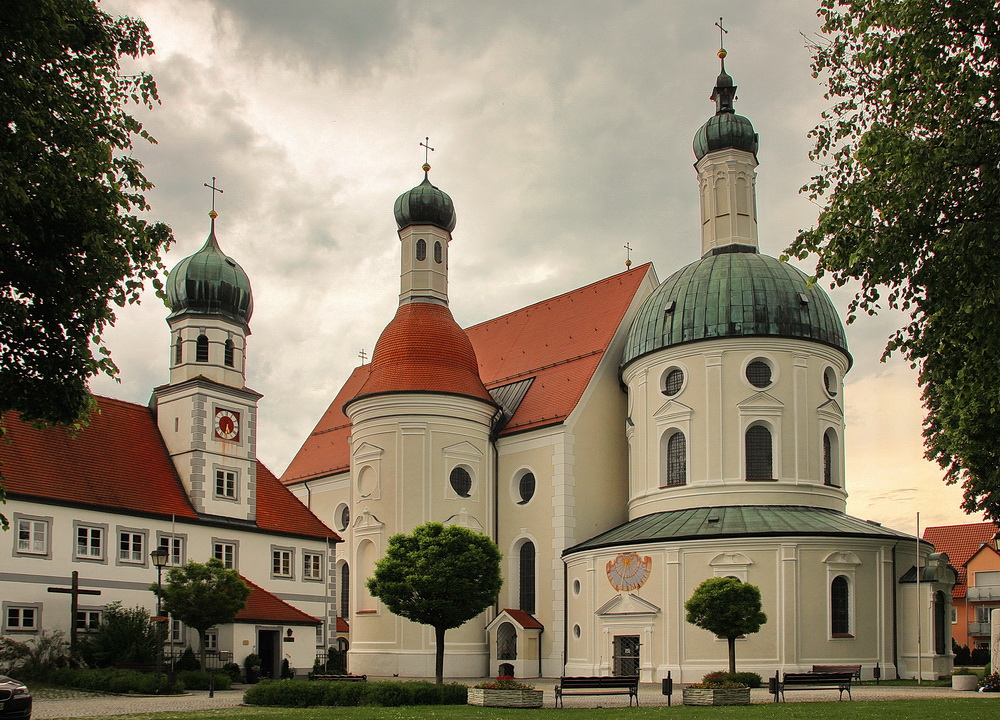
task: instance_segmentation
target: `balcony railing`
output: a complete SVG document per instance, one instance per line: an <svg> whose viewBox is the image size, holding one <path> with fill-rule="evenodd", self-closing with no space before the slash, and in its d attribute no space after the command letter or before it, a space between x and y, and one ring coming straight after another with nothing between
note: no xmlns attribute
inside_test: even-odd
<svg viewBox="0 0 1000 720"><path fill-rule="evenodd" d="M1000 601L1000 586L984 586L980 587L971 587L967 588L967 599L972 602L983 601Z"/></svg>
<svg viewBox="0 0 1000 720"><path fill-rule="evenodd" d="M987 622L970 622L968 625L968 634L978 636L991 636L991 623Z"/></svg>

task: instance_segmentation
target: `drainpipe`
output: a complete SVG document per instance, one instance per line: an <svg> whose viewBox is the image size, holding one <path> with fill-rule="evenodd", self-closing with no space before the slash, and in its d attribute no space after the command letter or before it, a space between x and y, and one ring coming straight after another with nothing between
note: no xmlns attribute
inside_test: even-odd
<svg viewBox="0 0 1000 720"><path fill-rule="evenodd" d="M892 548L892 654L896 670L896 678L899 679L898 637L897 598L897 587L898 583L897 576L897 566L896 553L897 541Z"/></svg>
<svg viewBox="0 0 1000 720"><path fill-rule="evenodd" d="M563 565L563 626L564 624L563 641L562 666L561 674L565 676L566 662L566 658L568 650L568 634L569 630L568 619L568 596L569 592L567 584L568 576L568 567L565 557L562 557Z"/></svg>

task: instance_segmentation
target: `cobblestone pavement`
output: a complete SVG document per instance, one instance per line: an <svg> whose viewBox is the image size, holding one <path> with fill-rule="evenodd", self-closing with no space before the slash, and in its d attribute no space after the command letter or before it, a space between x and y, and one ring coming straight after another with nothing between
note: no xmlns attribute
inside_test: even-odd
<svg viewBox="0 0 1000 720"><path fill-rule="evenodd" d="M34 720L61 718L84 718L166 712L180 712L237 707L242 703L243 689L216 691L214 698L209 698L207 691L196 691L183 696L151 697L115 696L61 690L43 690L35 700L33 715ZM945 687L917 687L861 686L852 689L853 700L881 701L932 698L965 699L972 701L1000 701L1000 693L957 692ZM565 696L564 703L565 707L603 708L628 706L628 696ZM787 702L813 702L836 701L837 691L797 691L787 694ZM662 695L658 684L645 684L640 686L639 701L642 706L667 706L667 698ZM554 682L548 679L533 683L544 692L545 707L554 707ZM773 702L765 687L751 691L751 701L755 704ZM673 705L682 704L679 686L673 697ZM467 679L459 681L471 685L477 683L480 679Z"/></svg>

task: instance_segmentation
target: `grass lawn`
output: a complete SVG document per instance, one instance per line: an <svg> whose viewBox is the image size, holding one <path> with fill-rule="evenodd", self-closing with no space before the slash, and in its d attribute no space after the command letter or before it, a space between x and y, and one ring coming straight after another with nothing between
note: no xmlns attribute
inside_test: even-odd
<svg viewBox="0 0 1000 720"><path fill-rule="evenodd" d="M376 720L506 720L579 720L599 718L628 718L632 720L689 720L693 719L720 720L896 720L900 718L911 720L940 720L948 718L959 720L995 720L1000 712L1000 705L985 698L957 698L874 702L771 703L746 707L693 707L607 708L519 710L457 706L307 708L303 709L246 707L187 713L164 713L141 715L116 716L116 720Z"/></svg>

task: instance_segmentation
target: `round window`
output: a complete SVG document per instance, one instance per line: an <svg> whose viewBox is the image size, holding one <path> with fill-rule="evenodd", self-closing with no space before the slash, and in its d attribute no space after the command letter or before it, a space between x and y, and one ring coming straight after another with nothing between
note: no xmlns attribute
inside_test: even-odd
<svg viewBox="0 0 1000 720"><path fill-rule="evenodd" d="M350 510L348 506L344 505L341 509L339 515L340 529L344 530L348 528L350 521Z"/></svg>
<svg viewBox="0 0 1000 720"><path fill-rule="evenodd" d="M837 395L838 383L836 372L832 367L827 367L824 372L823 379L825 391L828 395L832 397Z"/></svg>
<svg viewBox="0 0 1000 720"><path fill-rule="evenodd" d="M682 370L678 368L673 368L667 372L664 381L663 394L667 396L672 396L678 394L682 387L684 380L684 374Z"/></svg>
<svg viewBox="0 0 1000 720"><path fill-rule="evenodd" d="M765 388L771 385L772 377L772 370L769 364L761 360L754 360L747 365L746 370L746 377L750 384L758 388Z"/></svg>
<svg viewBox="0 0 1000 720"><path fill-rule="evenodd" d="M469 497L472 485L472 480L470 474L465 468L458 466L453 469L450 475L450 483L455 493L461 497Z"/></svg>
<svg viewBox="0 0 1000 720"><path fill-rule="evenodd" d="M518 485L518 492L520 499L519 504L526 504L534 495L536 484L535 476L530 472L526 472L520 479Z"/></svg>

